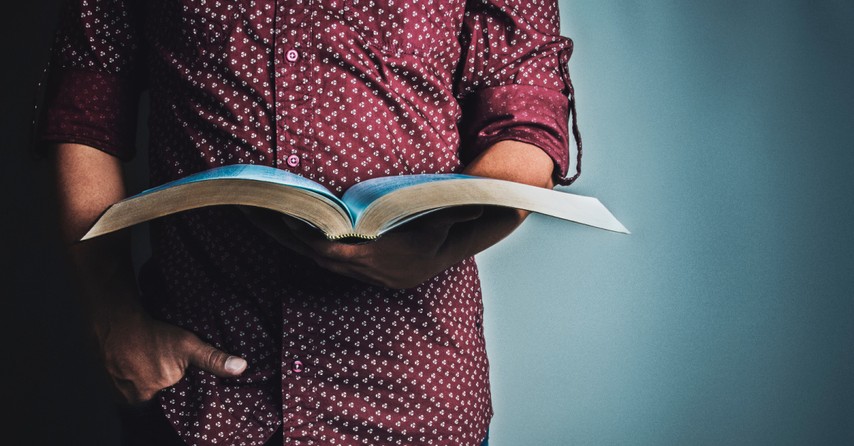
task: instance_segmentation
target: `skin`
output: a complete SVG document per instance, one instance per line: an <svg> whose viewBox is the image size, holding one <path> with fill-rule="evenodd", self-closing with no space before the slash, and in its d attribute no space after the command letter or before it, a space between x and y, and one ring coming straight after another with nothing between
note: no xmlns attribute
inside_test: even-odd
<svg viewBox="0 0 854 446"><path fill-rule="evenodd" d="M191 365L222 377L239 376L248 366L245 360L216 349L188 331L152 318L140 305L131 258L130 233L121 231L80 243L75 243L109 205L126 197L122 166L119 159L94 148L77 144L58 144L51 153L58 217L58 229L66 247L65 251L97 349L120 403L135 405L152 400L159 390L176 384ZM310 258L320 266L332 272L390 288L407 288L415 286L462 260L480 252L504 238L524 221L528 212L510 209L474 207L458 208L435 213L411 223L370 243L354 245L331 242L303 224L262 210L241 207L251 221L284 246ZM466 166L464 173L519 182L552 189L553 161L540 148L525 143L507 140L495 144Z"/></svg>

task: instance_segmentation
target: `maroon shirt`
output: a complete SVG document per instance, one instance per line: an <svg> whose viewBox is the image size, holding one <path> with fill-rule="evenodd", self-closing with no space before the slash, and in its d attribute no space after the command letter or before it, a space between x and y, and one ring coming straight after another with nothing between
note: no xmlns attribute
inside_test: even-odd
<svg viewBox="0 0 854 446"><path fill-rule="evenodd" d="M209 168L238 163L272 165L316 180L339 194L357 182L377 176L460 171L466 162L497 141L509 139L535 144L554 159L559 184L569 184L568 127L572 89L567 67L572 41L559 35L557 1L541 0L253 0L71 0L62 17L53 54L39 134L43 142L80 142L127 160L133 156L138 98L143 90L150 92L149 155L152 186ZM159 399L167 418L189 444L260 444L282 426L285 443L305 445L480 445L492 415L478 271L471 257L411 290L380 288L329 273L275 243L231 207L210 207L161 218L151 223L152 256L138 278L146 305L154 315L192 331L224 351L246 358L250 368L239 378L218 378L192 367L178 384L162 391Z"/></svg>

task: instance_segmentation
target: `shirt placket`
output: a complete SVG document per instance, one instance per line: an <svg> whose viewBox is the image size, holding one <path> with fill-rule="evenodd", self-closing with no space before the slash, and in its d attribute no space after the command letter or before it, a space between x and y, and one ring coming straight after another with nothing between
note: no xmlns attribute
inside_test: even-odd
<svg viewBox="0 0 854 446"><path fill-rule="evenodd" d="M309 0L275 0L274 4L275 12L274 58L276 133L276 167L304 174L312 170L310 153L312 137L311 114L312 92L310 86L310 74L314 57L310 46L311 30Z"/></svg>
<svg viewBox="0 0 854 446"><path fill-rule="evenodd" d="M313 171L312 150L312 92L310 88L311 74L314 56L310 46L311 37L310 0L275 0L275 14L274 54L276 133L276 167L310 177ZM304 305L296 295L283 300L282 311L282 325L281 376L282 382L283 434L286 444L302 444L306 438L314 438L317 433L313 431L317 428L306 414L313 381L310 376L315 372L310 364L315 360L308 350L310 334L304 320L307 316Z"/></svg>

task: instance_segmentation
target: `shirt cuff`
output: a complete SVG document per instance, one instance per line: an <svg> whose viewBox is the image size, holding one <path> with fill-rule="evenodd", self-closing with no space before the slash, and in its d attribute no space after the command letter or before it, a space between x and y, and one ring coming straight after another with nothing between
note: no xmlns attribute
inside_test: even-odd
<svg viewBox="0 0 854 446"><path fill-rule="evenodd" d="M559 91L537 86L517 85L506 85L481 89L469 96L461 126L462 139L461 158L464 163L468 163L489 147L502 140L514 140L534 145L538 147L551 157L555 165L555 184L566 184L566 176L569 169L569 141L568 126L570 105L568 97Z"/></svg>
<svg viewBox="0 0 854 446"><path fill-rule="evenodd" d="M140 91L136 82L132 79L85 69L65 68L51 72L45 86L43 106L37 113L38 118L35 124L34 135L34 151L40 155L49 143L76 143L88 145L126 161L134 157L138 104Z"/></svg>

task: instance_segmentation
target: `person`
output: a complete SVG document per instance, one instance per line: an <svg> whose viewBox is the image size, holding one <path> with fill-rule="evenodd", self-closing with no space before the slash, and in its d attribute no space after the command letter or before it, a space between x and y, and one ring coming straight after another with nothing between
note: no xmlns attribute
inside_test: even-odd
<svg viewBox="0 0 854 446"><path fill-rule="evenodd" d="M37 131L39 147L55 168L58 222L98 352L122 407L124 444L484 445L492 414L480 284L473 256L508 236L527 216L522 211L484 207L434 213L367 244L331 243L300 223L253 209L222 206L197 209L161 218L150 223L151 257L135 273L128 231L75 243L107 206L127 196L122 164L134 157L138 102L142 92L149 93L148 150L150 183L156 185L216 166L239 163L270 165L312 178L339 194L357 182L382 175L461 172L547 187L570 184L580 173L580 150L568 64L573 42L559 33L558 3L552 0L325 0L178 0L174 1L70 0L65 3L54 44ZM570 115L578 149L575 174L569 178Z"/></svg>

